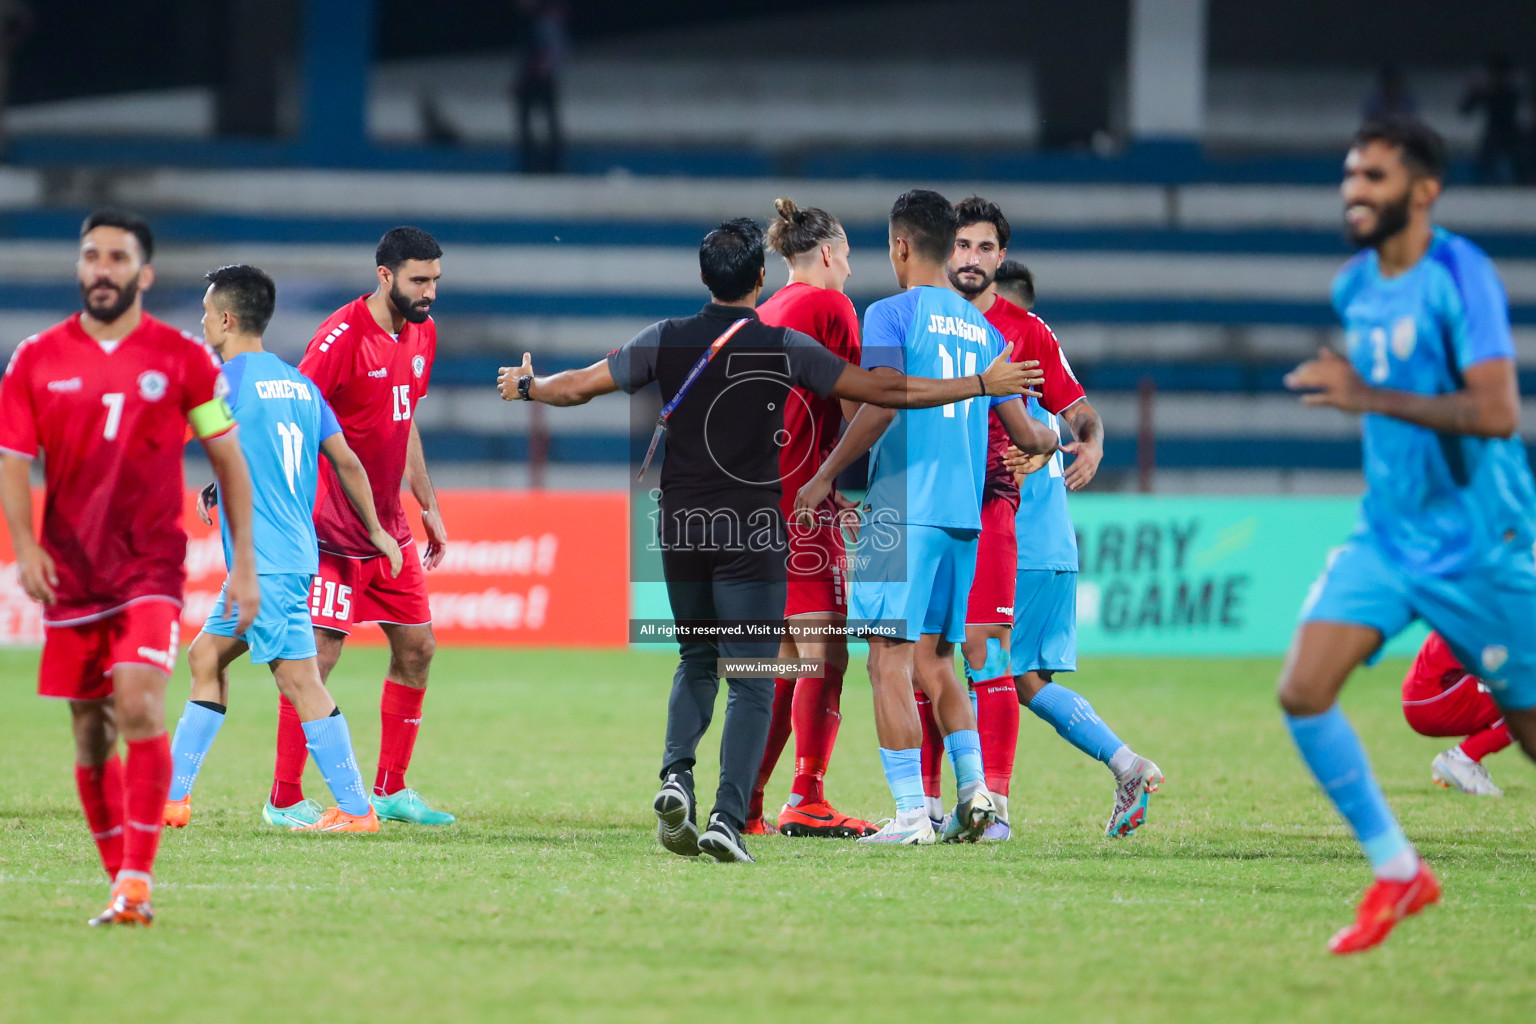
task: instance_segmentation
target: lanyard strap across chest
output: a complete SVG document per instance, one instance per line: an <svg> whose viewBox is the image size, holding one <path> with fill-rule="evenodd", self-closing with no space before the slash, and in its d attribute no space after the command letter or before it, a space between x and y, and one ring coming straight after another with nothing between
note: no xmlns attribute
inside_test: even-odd
<svg viewBox="0 0 1536 1024"><path fill-rule="evenodd" d="M643 478L665 432L668 420L701 374L720 350L740 328L749 322L751 318L743 318L735 321L719 336L709 346L691 368L674 395L663 407L647 451L637 476L637 481Z"/></svg>

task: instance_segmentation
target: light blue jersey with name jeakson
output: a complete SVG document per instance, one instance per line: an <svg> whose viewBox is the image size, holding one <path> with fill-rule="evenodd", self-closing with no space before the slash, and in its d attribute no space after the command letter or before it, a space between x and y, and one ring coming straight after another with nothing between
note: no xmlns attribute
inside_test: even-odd
<svg viewBox="0 0 1536 1024"><path fill-rule="evenodd" d="M1383 415L1367 414L1362 417L1364 475L1367 485L1356 536L1367 536L1391 562L1412 573L1451 577L1465 572L1509 543L1529 548L1536 538L1532 520L1536 493L1522 440L1444 434ZM1448 393L1463 388L1465 370L1491 359L1514 359L1506 293L1489 257L1469 240L1437 228L1427 254L1409 271L1388 279L1380 274L1377 254L1369 249L1348 262L1333 281L1333 304L1345 327L1350 361L1369 386L1432 395Z"/></svg>
<svg viewBox="0 0 1536 1024"><path fill-rule="evenodd" d="M318 548L313 520L320 444L342 429L316 385L291 365L269 352L240 354L222 366L230 391L230 403L238 426L241 447L249 469L253 493L253 536L258 574L314 574L318 568ZM226 518L220 518L227 567L232 564L232 546Z"/></svg>
<svg viewBox="0 0 1536 1024"><path fill-rule="evenodd" d="M979 531L988 445L988 417L992 406L1017 399L978 396L941 407L896 411L895 418L871 450L866 516L875 521ZM872 304L865 313L861 361L865 368L890 366L907 375L934 378L976 377L1007 347L1002 337L968 301L947 288L920 286Z"/></svg>

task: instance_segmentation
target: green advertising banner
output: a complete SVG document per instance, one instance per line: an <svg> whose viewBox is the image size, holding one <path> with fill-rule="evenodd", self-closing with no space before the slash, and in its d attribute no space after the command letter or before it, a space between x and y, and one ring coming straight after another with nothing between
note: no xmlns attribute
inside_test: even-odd
<svg viewBox="0 0 1536 1024"><path fill-rule="evenodd" d="M1081 572L1078 599L1079 645L1083 654L1172 655L1280 655L1287 649L1305 595L1322 570L1330 550L1343 542L1355 524L1357 501L1337 498L1222 498L1128 495L1085 495L1072 498L1070 507L1079 539ZM1420 630L1402 638L1388 650L1411 654L1424 634Z"/></svg>
<svg viewBox="0 0 1536 1024"><path fill-rule="evenodd" d="M1078 598L1079 650L1084 655L1179 656L1278 656L1285 652L1306 594L1323 569L1331 549L1343 543L1355 524L1357 501L1349 498L1280 497L1246 498L1091 494L1072 497L1070 507L1079 539L1081 571ZM665 587L657 582L631 583L633 618L668 618ZM1426 630L1417 625L1388 646L1388 654L1412 655ZM632 509L633 539L653 528L646 516L654 504ZM632 552L632 565L654 555Z"/></svg>

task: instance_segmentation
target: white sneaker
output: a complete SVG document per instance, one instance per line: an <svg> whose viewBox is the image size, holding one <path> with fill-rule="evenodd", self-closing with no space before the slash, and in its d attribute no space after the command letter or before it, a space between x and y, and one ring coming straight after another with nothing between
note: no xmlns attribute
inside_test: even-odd
<svg viewBox="0 0 1536 1024"><path fill-rule="evenodd" d="M1503 792L1492 780L1488 771L1484 765L1469 758L1458 746L1439 754L1432 761L1432 780L1442 788L1453 788L1468 794L1482 796L1504 796Z"/></svg>
<svg viewBox="0 0 1536 1024"><path fill-rule="evenodd" d="M1164 780L1164 776L1155 764L1146 758L1137 756L1131 770L1122 781L1117 781L1111 815L1106 825L1105 835L1108 839L1128 836L1145 823L1150 794L1157 791Z"/></svg>
<svg viewBox="0 0 1536 1024"><path fill-rule="evenodd" d="M858 844L899 845L933 845L936 840L936 834L925 811L923 814L911 821L903 822L898 818L884 819L876 823L882 826L875 834L855 840Z"/></svg>

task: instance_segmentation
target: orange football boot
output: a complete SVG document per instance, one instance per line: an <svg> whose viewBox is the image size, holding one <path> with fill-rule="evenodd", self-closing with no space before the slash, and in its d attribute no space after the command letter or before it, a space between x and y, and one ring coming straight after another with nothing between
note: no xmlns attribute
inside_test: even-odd
<svg viewBox="0 0 1536 1024"><path fill-rule="evenodd" d="M1437 878L1421 860L1419 872L1408 882L1377 879L1367 891L1357 909L1356 921L1335 934L1329 941L1329 951L1341 955L1368 950L1384 941L1398 922L1439 901L1441 891Z"/></svg>
<svg viewBox="0 0 1536 1024"><path fill-rule="evenodd" d="M878 829L870 822L854 818L837 811L828 802L803 803L796 807L785 805L779 814L778 825L779 831L786 836L803 837L858 838L875 834Z"/></svg>
<svg viewBox="0 0 1536 1024"><path fill-rule="evenodd" d="M114 884L109 905L102 913L90 919L87 923L92 926L115 924L131 925L136 924L153 925L153 913L150 903L151 887L149 881L139 878L126 878Z"/></svg>
<svg viewBox="0 0 1536 1024"><path fill-rule="evenodd" d="M164 827L180 828L188 825L190 821L190 794L179 800L167 801L163 815L163 823Z"/></svg>
<svg viewBox="0 0 1536 1024"><path fill-rule="evenodd" d="M759 815L748 820L740 833L744 835L778 835L780 831L773 822L767 821L763 816Z"/></svg>
<svg viewBox="0 0 1536 1024"><path fill-rule="evenodd" d="M312 824L292 827L293 831L340 832L353 833L376 833L380 831L380 821L377 814L370 805L369 813L361 816L351 815L337 807L331 807L325 810L319 819Z"/></svg>

